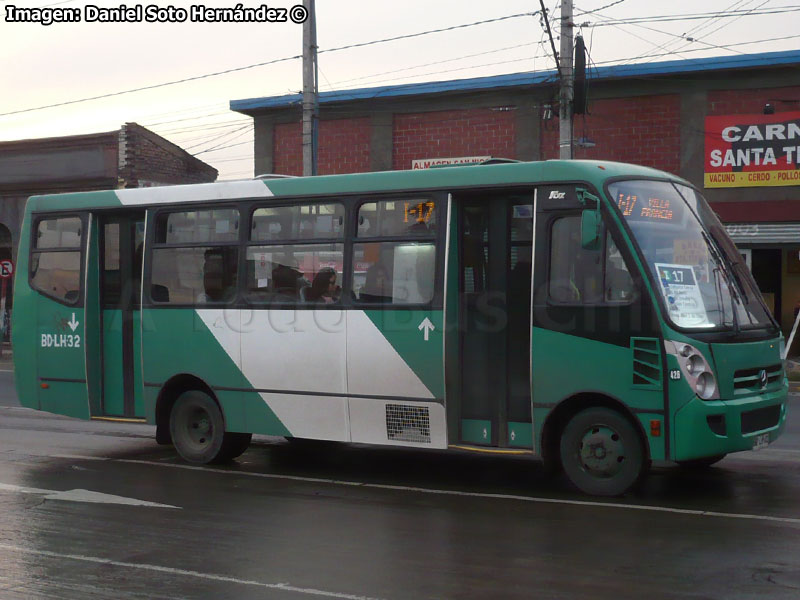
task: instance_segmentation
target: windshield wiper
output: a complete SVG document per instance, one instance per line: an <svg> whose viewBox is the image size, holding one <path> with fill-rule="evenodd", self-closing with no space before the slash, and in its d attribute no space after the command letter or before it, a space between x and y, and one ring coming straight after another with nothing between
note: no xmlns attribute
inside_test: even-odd
<svg viewBox="0 0 800 600"><path fill-rule="evenodd" d="M736 284L733 280L733 275L728 273L728 265L708 233L707 233L698 218L698 221L701 225L700 233L703 238L712 257L718 266L713 269L716 282L716 274L721 271L726 278L727 287L730 292L731 298L741 305L742 301L736 289ZM736 307L732 304L732 311L734 331L738 333L740 329ZM723 324L724 322L724 307L725 301L723 297L721 288L715 284L715 290L718 296L718 301L723 308Z"/></svg>

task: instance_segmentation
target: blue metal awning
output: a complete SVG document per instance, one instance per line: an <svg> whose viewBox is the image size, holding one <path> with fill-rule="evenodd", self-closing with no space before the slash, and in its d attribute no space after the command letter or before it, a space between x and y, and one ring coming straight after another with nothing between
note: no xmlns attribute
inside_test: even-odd
<svg viewBox="0 0 800 600"><path fill-rule="evenodd" d="M527 72L465 79L363 88L319 93L320 104L447 93L532 86L557 82L557 70L537 72ZM587 74L590 79L595 81L637 77L652 77L686 73L779 66L783 65L800 64L800 50L754 54L609 66L593 68ZM246 112L300 105L302 101L302 94L285 95L230 101L230 110Z"/></svg>

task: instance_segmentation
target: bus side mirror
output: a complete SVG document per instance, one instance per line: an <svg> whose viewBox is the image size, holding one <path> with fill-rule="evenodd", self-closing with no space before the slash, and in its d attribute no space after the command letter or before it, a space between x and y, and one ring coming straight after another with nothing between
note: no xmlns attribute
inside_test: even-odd
<svg viewBox="0 0 800 600"><path fill-rule="evenodd" d="M601 213L598 209L586 209L582 212L581 221L581 244L584 249L592 251L600 250Z"/></svg>

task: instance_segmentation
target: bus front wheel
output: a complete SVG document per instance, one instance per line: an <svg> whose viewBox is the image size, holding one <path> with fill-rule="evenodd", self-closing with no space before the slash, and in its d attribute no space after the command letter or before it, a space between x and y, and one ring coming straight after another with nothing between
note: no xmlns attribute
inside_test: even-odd
<svg viewBox="0 0 800 600"><path fill-rule="evenodd" d="M206 464L226 462L242 454L247 448L251 439L251 434L226 432L223 415L215 400L202 391L190 390L180 395L173 406L170 416L170 430L173 443L180 456L189 463L198 464Z"/></svg>
<svg viewBox="0 0 800 600"><path fill-rule="evenodd" d="M563 468L570 481L580 490L590 495L615 496L623 494L639 480L646 468L645 450L640 435L630 421L617 411L602 407L592 407L577 413L567 424L562 433L560 443L560 455Z"/></svg>

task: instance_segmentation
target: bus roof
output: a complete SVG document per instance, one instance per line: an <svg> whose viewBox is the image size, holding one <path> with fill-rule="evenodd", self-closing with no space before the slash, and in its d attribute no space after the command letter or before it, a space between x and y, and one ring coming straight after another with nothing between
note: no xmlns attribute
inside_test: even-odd
<svg viewBox="0 0 800 600"><path fill-rule="evenodd" d="M27 212L49 210L74 210L169 204L185 202L207 202L278 197L299 197L401 192L412 190L451 190L557 182L571 182L584 181L601 189L606 179L618 177L654 177L680 180L676 176L652 168L623 163L585 160L550 160L546 161L482 165L465 165L433 169L393 171L291 178L239 180L197 184L44 195L31 197L26 208Z"/></svg>

